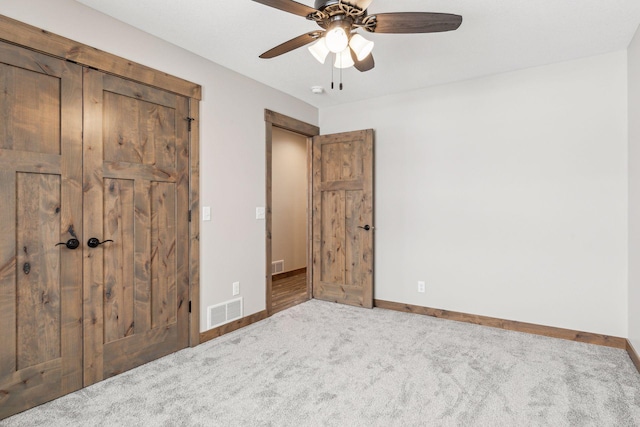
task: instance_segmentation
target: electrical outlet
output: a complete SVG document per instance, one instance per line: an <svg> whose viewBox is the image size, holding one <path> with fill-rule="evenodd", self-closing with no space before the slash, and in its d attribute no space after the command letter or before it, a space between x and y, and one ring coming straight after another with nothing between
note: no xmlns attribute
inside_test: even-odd
<svg viewBox="0 0 640 427"><path fill-rule="evenodd" d="M425 282L423 281L418 281L418 292L421 293L425 293Z"/></svg>
<svg viewBox="0 0 640 427"><path fill-rule="evenodd" d="M233 296L239 295L240 291L240 282L234 282L233 285Z"/></svg>

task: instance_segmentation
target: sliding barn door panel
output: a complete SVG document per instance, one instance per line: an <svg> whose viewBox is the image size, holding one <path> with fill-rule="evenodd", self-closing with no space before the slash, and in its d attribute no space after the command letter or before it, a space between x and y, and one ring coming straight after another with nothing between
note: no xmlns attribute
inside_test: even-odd
<svg viewBox="0 0 640 427"><path fill-rule="evenodd" d="M85 97L84 204L85 235L105 242L94 248L85 249L84 267L85 351L85 386L188 346L189 236L188 227L189 156L188 145L188 98L87 69L84 75Z"/></svg>
<svg viewBox="0 0 640 427"><path fill-rule="evenodd" d="M329 135L316 136L313 140L313 293L314 298L371 308L373 303L373 131L368 130Z"/></svg>
<svg viewBox="0 0 640 427"><path fill-rule="evenodd" d="M57 244L81 237L82 159L82 69L75 65L0 42L0 199L3 205L0 211L0 355L0 419L82 387L82 296L81 251Z"/></svg>

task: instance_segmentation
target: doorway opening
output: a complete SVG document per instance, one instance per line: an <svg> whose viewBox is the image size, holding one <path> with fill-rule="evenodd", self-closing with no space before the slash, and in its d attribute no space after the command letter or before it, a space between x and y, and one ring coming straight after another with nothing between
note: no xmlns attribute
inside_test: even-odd
<svg viewBox="0 0 640 427"><path fill-rule="evenodd" d="M266 284L266 309L270 315L308 300L312 298L311 219L311 167L312 137L319 135L319 128L315 126L265 109L266 135Z"/></svg>

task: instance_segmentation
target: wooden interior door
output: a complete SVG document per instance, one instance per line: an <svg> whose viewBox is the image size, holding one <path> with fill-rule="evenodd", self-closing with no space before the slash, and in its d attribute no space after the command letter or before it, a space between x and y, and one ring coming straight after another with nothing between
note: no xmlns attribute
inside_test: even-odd
<svg viewBox="0 0 640 427"><path fill-rule="evenodd" d="M82 234L82 120L82 70L79 66L0 42L0 200L3 204L0 213L0 419L42 403L82 387L82 266L81 249L73 250L57 243L79 238Z"/></svg>
<svg viewBox="0 0 640 427"><path fill-rule="evenodd" d="M113 240L84 250L84 383L88 385L188 346L189 244L189 169L188 129L189 105L188 98L85 68L84 77L84 228L86 240L92 237L102 241Z"/></svg>
<svg viewBox="0 0 640 427"><path fill-rule="evenodd" d="M373 130L366 130L330 135L317 136L313 138L313 293L314 298L370 308L373 304Z"/></svg>

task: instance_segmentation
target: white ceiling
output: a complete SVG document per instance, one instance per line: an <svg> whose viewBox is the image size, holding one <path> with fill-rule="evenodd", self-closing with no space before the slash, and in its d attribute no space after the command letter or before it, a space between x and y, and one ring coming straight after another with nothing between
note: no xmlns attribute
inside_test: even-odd
<svg viewBox="0 0 640 427"><path fill-rule="evenodd" d="M463 15L463 23L457 31L431 34L364 34L375 42L374 55L377 67L363 74L353 68L343 71L344 91L330 90L331 67L317 62L304 47L273 59L258 59L261 53L289 39L318 28L316 24L302 17L271 8L249 0L76 0L84 4L235 71L303 100L319 108L455 81L569 60L626 49L640 23L640 0L373 0L368 14L407 11L452 13ZM309 88L316 85L326 87L326 94L313 95ZM301 0L306 5L313 6L313 0Z"/></svg>

